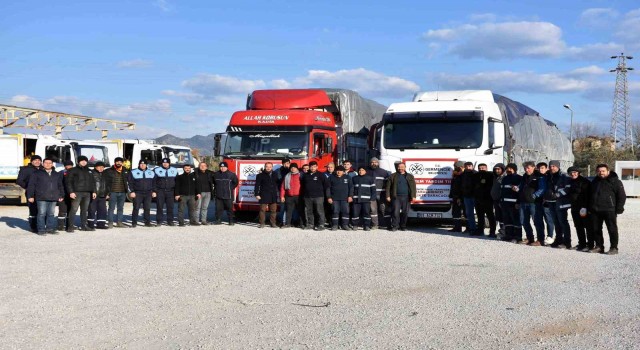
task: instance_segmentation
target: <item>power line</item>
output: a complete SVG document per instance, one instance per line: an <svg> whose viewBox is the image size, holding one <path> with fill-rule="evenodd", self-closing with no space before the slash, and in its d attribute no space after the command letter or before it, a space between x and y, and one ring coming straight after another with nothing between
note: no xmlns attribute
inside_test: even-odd
<svg viewBox="0 0 640 350"><path fill-rule="evenodd" d="M625 56L623 52L619 55L611 56L611 59L617 59L618 63L617 67L609 72L616 72L616 80L612 113L611 120L611 136L614 140L614 147L631 148L633 152L634 145L633 134L633 126L631 120L631 116L628 101L628 89L627 72L634 69L626 66L626 60L632 60L633 56Z"/></svg>

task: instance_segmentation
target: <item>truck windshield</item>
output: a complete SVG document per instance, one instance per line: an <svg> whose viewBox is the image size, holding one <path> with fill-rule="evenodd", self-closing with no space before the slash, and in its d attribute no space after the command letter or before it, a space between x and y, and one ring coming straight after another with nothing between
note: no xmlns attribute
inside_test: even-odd
<svg viewBox="0 0 640 350"><path fill-rule="evenodd" d="M389 123L385 124L383 133L384 147L390 149L415 149L419 148L428 149L457 148L462 149L477 148L481 146L483 133L483 121L426 121L417 121L393 123Z"/></svg>
<svg viewBox="0 0 640 350"><path fill-rule="evenodd" d="M108 155L108 151L107 147L103 146L95 145L88 145L76 144L75 148L77 156L86 156L88 159L88 166L93 167L98 161L104 162L107 167L110 166Z"/></svg>
<svg viewBox="0 0 640 350"><path fill-rule="evenodd" d="M174 148L165 146L163 148L172 165L181 166L187 164L193 165L194 163L191 154L190 149L184 148Z"/></svg>
<svg viewBox="0 0 640 350"><path fill-rule="evenodd" d="M227 137L224 154L228 156L259 156L284 157L292 155L299 156L306 156L308 151L308 142L309 134L305 132L245 132L241 133L229 133Z"/></svg>

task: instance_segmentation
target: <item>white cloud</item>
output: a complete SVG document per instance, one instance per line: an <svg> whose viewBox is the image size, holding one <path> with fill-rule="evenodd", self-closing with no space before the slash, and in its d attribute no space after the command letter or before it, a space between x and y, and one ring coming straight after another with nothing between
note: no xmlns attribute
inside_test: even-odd
<svg viewBox="0 0 640 350"><path fill-rule="evenodd" d="M117 65L120 68L148 68L152 66L154 61L142 59L134 59L132 60L127 60L118 62Z"/></svg>
<svg viewBox="0 0 640 350"><path fill-rule="evenodd" d="M591 66L581 67L573 70L568 73L566 75L580 77L589 76L602 75L607 73L608 71L598 66L592 65Z"/></svg>
<svg viewBox="0 0 640 350"><path fill-rule="evenodd" d="M27 95L14 95L10 100L10 104L21 107L31 108L38 109L44 109L44 104L37 99Z"/></svg>
<svg viewBox="0 0 640 350"><path fill-rule="evenodd" d="M172 8L168 1L166 0L157 0L153 2L154 6L160 9L161 11L166 12L170 12Z"/></svg>
<svg viewBox="0 0 640 350"><path fill-rule="evenodd" d="M550 73L540 74L533 72L493 71L495 72L484 72L463 75L459 74L439 73L434 76L434 82L444 90L488 89L498 93L520 92L535 93L562 93L583 92L587 90L592 86L591 82L587 80L554 73Z"/></svg>
<svg viewBox="0 0 640 350"><path fill-rule="evenodd" d="M608 43L602 43L588 44L581 47L571 47L567 49L567 57L576 60L580 60L601 61L608 60L611 55L617 52L624 50L624 45L613 42Z"/></svg>
<svg viewBox="0 0 640 350"><path fill-rule="evenodd" d="M619 15L618 11L610 8L590 8L583 11L580 16L579 21L581 25L590 27L601 28L612 27L614 23L613 22Z"/></svg>
<svg viewBox="0 0 640 350"><path fill-rule="evenodd" d="M483 23L478 25L466 24L453 28L448 28L428 31L422 35L429 42L440 42L448 44L448 52L463 58L501 59L531 57L558 57L565 51L566 45L562 38L562 30L557 26L548 22L519 21L521 22Z"/></svg>
<svg viewBox="0 0 640 350"><path fill-rule="evenodd" d="M469 16L469 19L474 22L495 22L497 18L496 14L490 13L479 13L477 14L473 14Z"/></svg>
<svg viewBox="0 0 640 350"><path fill-rule="evenodd" d="M623 41L625 45L628 50L640 50L640 9L636 9L628 12L623 18L619 25L617 32L615 33L616 37Z"/></svg>
<svg viewBox="0 0 640 350"><path fill-rule="evenodd" d="M179 97L184 98L189 104L197 104L201 103L234 105L243 104L246 99L246 95L254 90L264 88L268 85L262 80L245 80L234 77L224 76L216 74L200 74L181 83L182 87L188 90L187 92L168 90L162 92L165 96Z"/></svg>

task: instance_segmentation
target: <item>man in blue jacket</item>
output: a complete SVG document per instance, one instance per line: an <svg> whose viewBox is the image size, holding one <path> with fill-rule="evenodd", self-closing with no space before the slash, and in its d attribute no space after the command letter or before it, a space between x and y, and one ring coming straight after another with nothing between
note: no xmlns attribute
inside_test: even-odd
<svg viewBox="0 0 640 350"><path fill-rule="evenodd" d="M371 215L370 217L371 200L376 197L376 187L374 179L367 173L367 169L363 166L358 167L358 175L353 177L352 176L353 186L353 206L354 210L352 216L354 229L357 230L358 225L361 225L365 231L369 231L371 228Z"/></svg>
<svg viewBox="0 0 640 350"><path fill-rule="evenodd" d="M147 168L147 162L144 160L140 160L138 168L130 171L128 177L127 183L129 187L130 196L134 201L132 216L132 227L136 227L138 219L140 207L143 206L145 226L150 227L151 226L150 210L152 197L155 197L155 193L153 193L153 184L155 173Z"/></svg>
<svg viewBox="0 0 640 350"><path fill-rule="evenodd" d="M546 187L545 177L536 171L536 164L532 161L526 161L524 165L525 174L522 177L522 182L520 183L519 190L520 216L521 224L524 228L527 239L527 245L534 246L541 246L545 245L545 236L543 218L537 210L539 207L538 203L541 203ZM531 218L533 220L537 236L537 242L533 234L533 229L531 225Z"/></svg>
<svg viewBox="0 0 640 350"><path fill-rule="evenodd" d="M506 171L507 175L502 179L501 203L501 207L503 211L503 217L505 229L505 236L501 239L505 241L510 241L514 243L522 243L522 230L519 212L519 187L522 181L522 177L517 174L517 165L513 163L509 163L506 167Z"/></svg>
<svg viewBox="0 0 640 350"><path fill-rule="evenodd" d="M332 205L332 224L331 231L337 231L340 219L342 220L341 228L344 230L349 230L349 205L352 201L353 193L353 186L351 178L345 174L345 168L341 166L336 167L335 173L329 177L328 203Z"/></svg>
<svg viewBox="0 0 640 350"><path fill-rule="evenodd" d="M226 210L229 220L229 225L233 226L235 224L233 207L233 203L235 195L235 190L237 187L239 182L237 176L232 172L228 170L228 164L222 161L219 165L219 171L214 174L214 182L215 184L214 189L216 201L216 219L215 224L218 225L222 224L222 215Z"/></svg>
<svg viewBox="0 0 640 350"><path fill-rule="evenodd" d="M56 229L57 225L55 214L55 210L57 203L62 201L64 197L64 191L62 174L53 170L53 160L49 158L45 158L43 165L43 169L35 171L30 176L27 192L28 203L36 203L38 208L37 223L37 234L42 235L46 233L57 233Z"/></svg>
<svg viewBox="0 0 640 350"><path fill-rule="evenodd" d="M170 158L162 158L162 167L156 167L154 170L155 175L153 184L153 191L156 195L156 204L157 208L156 219L156 225L160 226L164 220L164 209L166 206L166 221L169 226L174 226L174 201L175 179L178 174L177 169L170 166Z"/></svg>

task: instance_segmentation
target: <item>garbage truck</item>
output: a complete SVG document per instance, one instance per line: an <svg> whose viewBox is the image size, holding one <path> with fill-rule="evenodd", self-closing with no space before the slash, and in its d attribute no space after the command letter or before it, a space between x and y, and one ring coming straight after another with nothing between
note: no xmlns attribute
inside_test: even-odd
<svg viewBox="0 0 640 350"><path fill-rule="evenodd" d="M381 168L394 172L399 161L406 163L406 170L416 178L417 197L410 207L409 216L418 218L445 219L452 217L449 193L453 172L453 163L459 160L473 162L475 166L484 162L491 170L496 163L516 163L520 168L524 161L539 161L560 160L564 169L573 164L574 157L569 139L552 122L541 117L538 112L522 104L487 90L465 90L461 91L437 91L416 93L412 101L391 104L380 121L370 129L369 145L378 156Z"/></svg>

